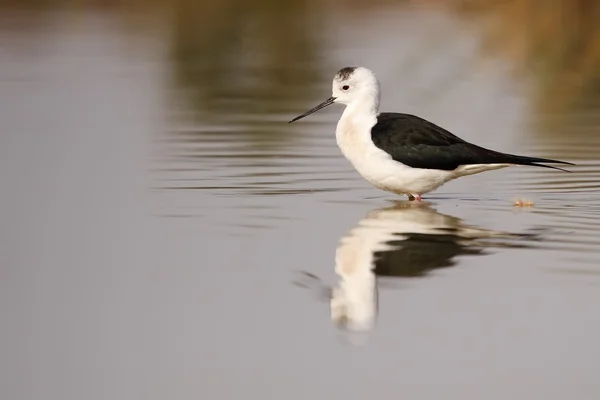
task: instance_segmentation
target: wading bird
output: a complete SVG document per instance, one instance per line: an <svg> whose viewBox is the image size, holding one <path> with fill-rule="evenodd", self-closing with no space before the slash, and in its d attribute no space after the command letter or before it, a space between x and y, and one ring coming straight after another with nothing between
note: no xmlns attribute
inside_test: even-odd
<svg viewBox="0 0 600 400"><path fill-rule="evenodd" d="M336 134L337 143L343 154L366 180L378 188L398 194L408 195L409 199L421 201L421 196L438 188L445 183L456 178L515 165L529 165L564 170L555 166L543 165L549 163L574 165L572 163L548 159L507 154L487 149L467 142L431 122L413 115L400 113L379 113L380 93L380 84L373 72L363 67L345 67L336 74L333 80L332 96L324 102L289 122L294 122L334 103L347 105L337 125Z"/></svg>

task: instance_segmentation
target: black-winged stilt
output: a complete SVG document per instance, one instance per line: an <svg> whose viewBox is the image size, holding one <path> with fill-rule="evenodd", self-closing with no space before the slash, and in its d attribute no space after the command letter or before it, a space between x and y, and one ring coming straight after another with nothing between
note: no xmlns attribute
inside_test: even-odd
<svg viewBox="0 0 600 400"><path fill-rule="evenodd" d="M373 72L363 67L345 67L336 74L333 80L332 97L289 122L294 122L334 103L347 105L337 125L336 134L337 143L344 155L364 178L378 188L398 194L408 195L410 200L421 200L421 196L438 188L445 183L456 178L515 165L528 165L565 170L541 163L574 164L567 162L548 159L507 154L487 149L467 142L435 124L414 115L399 113L379 113L380 93L380 84Z"/></svg>

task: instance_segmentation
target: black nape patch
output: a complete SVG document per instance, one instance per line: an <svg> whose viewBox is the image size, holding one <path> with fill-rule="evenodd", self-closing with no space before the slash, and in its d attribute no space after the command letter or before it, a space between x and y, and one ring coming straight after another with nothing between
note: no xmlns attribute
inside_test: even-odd
<svg viewBox="0 0 600 400"><path fill-rule="evenodd" d="M352 75L356 68L357 67L344 67L346 68L342 68L337 74L337 78L338 77L342 80L346 80Z"/></svg>

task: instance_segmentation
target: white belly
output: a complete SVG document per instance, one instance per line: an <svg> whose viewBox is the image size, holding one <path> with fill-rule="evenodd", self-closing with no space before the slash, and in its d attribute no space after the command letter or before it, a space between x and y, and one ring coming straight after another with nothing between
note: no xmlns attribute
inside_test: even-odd
<svg viewBox="0 0 600 400"><path fill-rule="evenodd" d="M428 193L438 188L449 180L454 179L454 171L448 171L429 169L422 169L409 167L399 162L393 160L388 154L381 150L377 149L377 151L369 154L368 156L352 155L353 158L346 156L360 174L368 181L378 188L395 193L411 195Z"/></svg>
<svg viewBox="0 0 600 400"><path fill-rule="evenodd" d="M378 188L398 194L414 195L428 193L438 188L446 182L459 177L500 168L507 167L509 164L482 164L461 166L451 171L428 169L413 168L393 160L391 156L373 144L371 140L370 129L375 122L367 121L351 122L342 118L338 124L336 132L337 143L345 157L349 160L361 176Z"/></svg>

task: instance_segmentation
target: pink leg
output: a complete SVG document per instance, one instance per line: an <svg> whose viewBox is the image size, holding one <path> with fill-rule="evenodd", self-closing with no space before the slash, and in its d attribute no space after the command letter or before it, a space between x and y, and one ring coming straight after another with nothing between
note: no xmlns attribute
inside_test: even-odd
<svg viewBox="0 0 600 400"><path fill-rule="evenodd" d="M417 194L415 197L416 201L421 202L422 200L422 198L420 194Z"/></svg>
<svg viewBox="0 0 600 400"><path fill-rule="evenodd" d="M422 200L422 198L420 194L415 194L417 195L408 195L409 201L413 201L415 200L419 202L423 201Z"/></svg>

